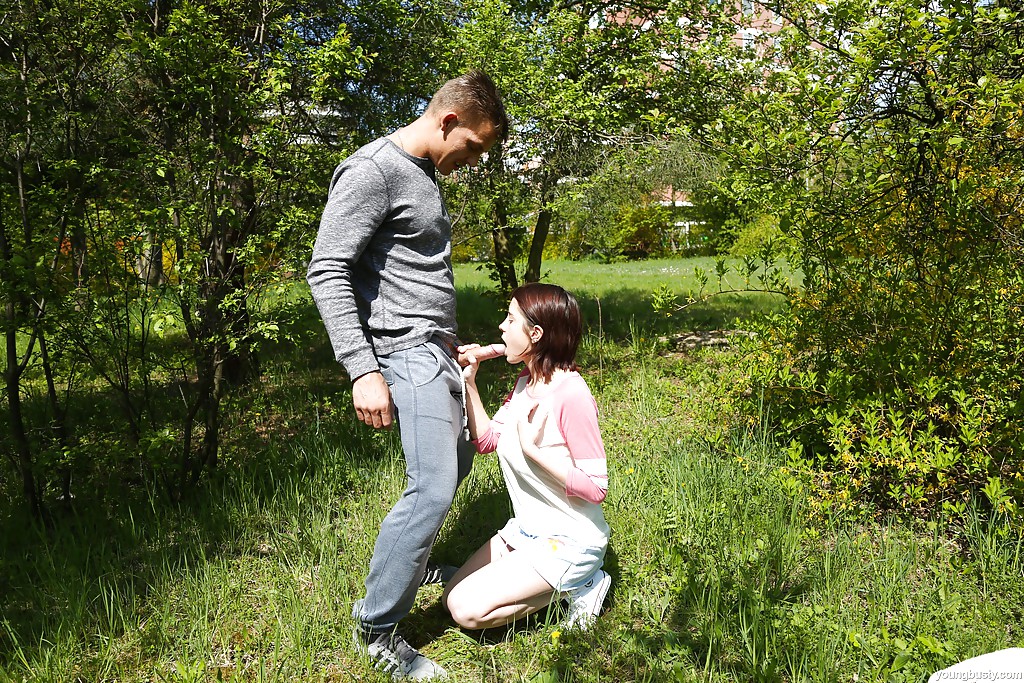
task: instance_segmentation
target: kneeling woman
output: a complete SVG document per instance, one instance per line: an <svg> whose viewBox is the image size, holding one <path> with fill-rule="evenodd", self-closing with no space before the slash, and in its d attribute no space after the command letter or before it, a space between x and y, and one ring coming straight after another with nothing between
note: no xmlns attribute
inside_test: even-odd
<svg viewBox="0 0 1024 683"><path fill-rule="evenodd" d="M598 615L611 582L602 567L610 533L600 505L605 498L608 482L605 452L598 425L596 403L574 360L582 332L582 321L578 302L560 286L533 283L516 289L501 329L507 363L525 363L525 368L499 411L491 418L486 414L476 384L477 361L471 359L465 370L469 430L480 453L496 450L515 514L501 530L471 556L448 583L442 600L456 622L465 628L478 629L506 625L565 597L569 597L569 626L587 626Z"/></svg>

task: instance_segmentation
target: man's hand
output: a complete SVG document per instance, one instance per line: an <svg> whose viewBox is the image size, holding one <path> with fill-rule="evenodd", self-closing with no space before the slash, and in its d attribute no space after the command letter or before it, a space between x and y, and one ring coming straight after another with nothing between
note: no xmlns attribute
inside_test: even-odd
<svg viewBox="0 0 1024 683"><path fill-rule="evenodd" d="M363 375L356 379L353 385L353 402L357 416L362 422L377 429L390 427L392 423L391 400L390 390L383 376L378 370Z"/></svg>

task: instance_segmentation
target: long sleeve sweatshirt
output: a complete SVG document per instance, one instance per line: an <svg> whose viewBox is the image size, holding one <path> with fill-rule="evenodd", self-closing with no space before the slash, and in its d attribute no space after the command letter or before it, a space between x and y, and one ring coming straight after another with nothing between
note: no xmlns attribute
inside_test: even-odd
<svg viewBox="0 0 1024 683"><path fill-rule="evenodd" d="M335 170L306 277L337 357L352 379L379 369L376 356L407 349L438 336L450 344L456 339L456 302L451 257L451 224L438 185L432 161L409 155L383 137L357 150Z"/></svg>

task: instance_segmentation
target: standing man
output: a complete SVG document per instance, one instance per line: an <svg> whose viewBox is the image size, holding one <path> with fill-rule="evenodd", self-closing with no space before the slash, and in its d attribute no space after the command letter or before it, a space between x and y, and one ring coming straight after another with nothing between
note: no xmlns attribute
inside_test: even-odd
<svg viewBox="0 0 1024 683"><path fill-rule="evenodd" d="M502 100L492 80L482 71L473 71L445 83L432 99L423 115L408 125L357 150L336 168L306 277L337 357L353 381L353 401L358 419L375 428L386 428L398 421L406 463L407 488L381 524L365 584L366 596L354 604L358 649L395 678L446 678L445 670L407 644L397 631L398 622L409 613L426 570L430 549L453 500L458 483L469 471L474 451L464 432L461 372L457 359L456 305L451 258L451 224L435 175L474 165L497 140L506 138L509 125Z"/></svg>

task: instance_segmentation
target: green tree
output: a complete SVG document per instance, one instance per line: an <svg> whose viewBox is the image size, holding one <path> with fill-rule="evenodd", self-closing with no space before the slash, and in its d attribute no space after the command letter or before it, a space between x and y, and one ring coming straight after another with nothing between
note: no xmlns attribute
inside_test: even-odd
<svg viewBox="0 0 1024 683"><path fill-rule="evenodd" d="M358 6L165 1L144 3L98 0L84 4L19 2L4 12L0 45L0 122L4 143L0 169L0 302L3 306L5 408L0 439L30 507L40 515L53 480L63 479L64 500L70 500L70 471L76 467L115 471L131 462L135 471L158 473L175 496L216 464L224 396L258 371L258 347L280 329L273 309L263 304L265 295L300 266L308 252L330 172L338 157L412 113L437 77L429 57L445 35L434 20L417 21L418 8L391 2L363 3ZM114 395L118 415L103 411L107 395Z"/></svg>
<svg viewBox="0 0 1024 683"><path fill-rule="evenodd" d="M122 40L108 29L124 6L114 2L48 3L22 2L4 12L4 37L0 54L0 97L3 101L0 129L3 138L0 192L0 296L4 308L6 420L14 464L28 506L37 515L43 514L42 492L60 469L65 500L70 498L68 469L57 461L44 468L38 459L44 447L61 454L72 446L67 417L67 389L62 397L57 385L74 386L77 377L74 369L59 383L56 360L66 352L72 340L60 334L54 322L61 319L73 327L84 320L81 303L88 302L94 274L87 256L91 218L87 209L106 186L105 163L119 156L118 129L111 112L122 77L118 62ZM26 387L26 377L39 369L46 389L40 401Z"/></svg>
<svg viewBox="0 0 1024 683"><path fill-rule="evenodd" d="M341 27L312 44L307 38L325 18L292 13L296 8L283 5L184 2L159 6L148 29L135 35L135 52L144 87L136 106L150 108L139 129L144 146L135 166L149 209L149 233L168 249L172 272L162 292L175 302L175 316L187 334L187 358L163 358L163 369L189 367L177 380L186 403L173 439L178 458L167 488L174 492L190 485L217 462L223 399L229 391L258 374L258 346L280 328L259 309L260 296L287 272L292 272L307 249L331 163L317 145L317 137L344 117L343 89L372 61Z"/></svg>
<svg viewBox="0 0 1024 683"><path fill-rule="evenodd" d="M663 200L675 201L678 197L690 197L718 177L720 171L718 161L694 141L685 138L681 140L654 141L633 145L621 144L606 150L590 177L563 192L557 204L558 213L565 218L568 227L561 239L561 253L574 258L597 253L606 259L639 258L661 255L675 237L673 223L688 216L674 207L663 205Z"/></svg>
<svg viewBox="0 0 1024 683"><path fill-rule="evenodd" d="M724 137L741 143L730 146L740 195L779 209L782 227L796 241L806 286L792 301L792 317L773 330L773 362L762 365L765 388L797 442L794 458L821 474L813 479L824 505L846 505L852 496L911 511L941 505L958 510L969 495L984 491L994 510L1015 509L1021 502L1021 339L1024 252L1021 248L1024 101L1021 11L998 4L855 1L816 4L783 2L772 6L786 21L774 37L762 85L749 91L725 117Z"/></svg>
<svg viewBox="0 0 1024 683"><path fill-rule="evenodd" d="M610 150L652 142L664 136L676 120L664 111L659 87L677 79L677 71L658 68L662 53L674 35L648 30L639 22L616 19L611 6L553 6L526 12L505 3L463 4L464 17L457 23L458 58L462 63L482 66L493 74L505 94L514 129L508 142L493 153L483 172L505 176L509 180L480 184L491 192L489 224L493 236L495 268L500 286L506 290L519 282L513 261L525 255L525 281L538 280L545 245L557 215L559 200L598 171L611 159ZM509 220L509 207L516 204L524 189L530 195L531 222L524 240L522 224ZM511 229L519 230L519 237L511 238Z"/></svg>

